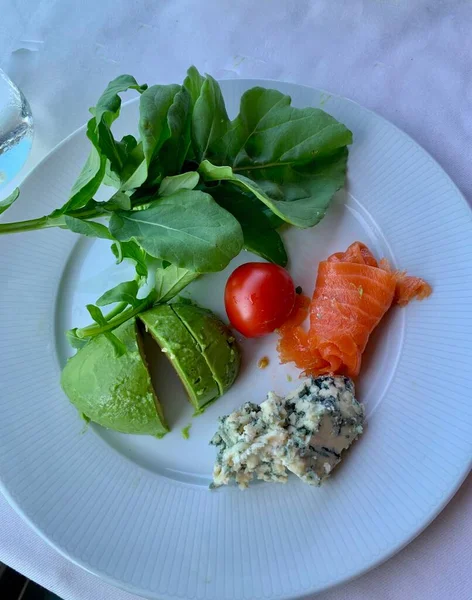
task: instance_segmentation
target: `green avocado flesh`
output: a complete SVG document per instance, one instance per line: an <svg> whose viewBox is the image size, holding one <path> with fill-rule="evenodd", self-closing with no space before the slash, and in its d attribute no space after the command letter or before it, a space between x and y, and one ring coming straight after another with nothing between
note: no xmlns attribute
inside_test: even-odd
<svg viewBox="0 0 472 600"><path fill-rule="evenodd" d="M182 304L171 304L172 308L196 341L218 385L220 395L224 394L233 384L239 371L240 363L240 353L235 340L230 331L211 311L194 305Z"/></svg>
<svg viewBox="0 0 472 600"><path fill-rule="evenodd" d="M170 305L162 305L138 315L146 329L152 336L172 363L185 387L190 400L197 412L201 412L209 403L217 399L220 395L220 390L206 361L200 350L199 346Z"/></svg>
<svg viewBox="0 0 472 600"><path fill-rule="evenodd" d="M153 388L147 367L141 354L135 319L125 323L113 332L126 346L128 352L117 358L113 345L104 335L99 335L92 339L72 357L68 361L62 372L61 381L62 387L72 403L89 419L104 427L128 434L146 434L163 437L169 430Z"/></svg>
<svg viewBox="0 0 472 600"><path fill-rule="evenodd" d="M154 392L144 354L137 324L134 318L112 332L126 345L126 353L118 357L112 344L103 333L94 337L68 361L62 372L61 383L66 394L82 415L104 427L128 434L149 434L162 438L169 430L159 402ZM198 306L185 304L160 305L139 315L140 320L171 362L185 387L197 415L229 389L237 376L240 364L240 353L229 329L211 312Z"/></svg>

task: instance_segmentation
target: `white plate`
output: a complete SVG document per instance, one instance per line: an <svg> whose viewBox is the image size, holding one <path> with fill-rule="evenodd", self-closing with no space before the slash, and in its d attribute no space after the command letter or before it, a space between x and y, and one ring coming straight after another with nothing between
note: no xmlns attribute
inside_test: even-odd
<svg viewBox="0 0 472 600"><path fill-rule="evenodd" d="M238 80L221 83L231 117L235 114L242 92L256 84L271 86L291 95L295 106L321 106L353 130L355 140L350 153L348 190L339 194L319 227L306 231L289 230L284 234L291 260L290 270L297 284L311 292L319 260L357 240L365 241L379 256L388 256L396 266L429 280L435 291L429 300L392 310L369 345L357 396L367 405L368 429L330 482L317 490L292 479L287 486L260 484L243 493L234 488L208 491L215 450L207 445L219 417L247 400L262 401L270 388L282 393L296 385L296 370L277 364L274 336L243 343L244 365L238 382L226 396L193 421L189 441L183 439L179 430L190 422L191 408L165 360L159 360L160 394L174 430L164 439L121 435L92 426L87 429L59 387L60 370L69 352L62 331L88 321L83 306L126 275L127 266L116 267L106 242L81 239L66 231L50 230L0 238L0 372L2 413L0 421L0 488L20 514L56 549L84 568L125 589L152 598L200 598L220 600L300 597L345 581L380 563L409 542L436 516L457 489L470 468L472 444L472 409L469 372L472 361L472 213L456 187L439 167L416 143L388 122L352 102L297 85ZM88 152L88 143L81 129L55 149L23 183L21 200L7 213L8 220L37 217L62 204ZM235 265L253 258L244 253L222 274L207 276L193 285L192 296L224 317L222 303L223 284ZM134 130L138 105L132 102L123 107L120 133ZM272 359L264 372L256 367L257 360L266 354Z"/></svg>

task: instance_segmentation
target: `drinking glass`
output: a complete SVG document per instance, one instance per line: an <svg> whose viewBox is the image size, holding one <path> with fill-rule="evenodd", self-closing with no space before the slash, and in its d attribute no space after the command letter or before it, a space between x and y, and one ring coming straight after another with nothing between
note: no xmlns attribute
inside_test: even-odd
<svg viewBox="0 0 472 600"><path fill-rule="evenodd" d="M33 120L31 110L28 102L22 93L0 68L0 189L16 175L24 164L31 150L33 135Z"/></svg>

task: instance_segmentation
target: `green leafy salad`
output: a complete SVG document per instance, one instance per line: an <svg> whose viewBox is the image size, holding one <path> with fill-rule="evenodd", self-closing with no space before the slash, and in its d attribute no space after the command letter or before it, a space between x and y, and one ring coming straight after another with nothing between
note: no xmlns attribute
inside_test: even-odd
<svg viewBox="0 0 472 600"><path fill-rule="evenodd" d="M320 108L294 108L289 97L275 90L255 87L242 94L239 114L230 121L218 82L191 66L182 85L139 85L133 77L125 74L111 81L91 111L85 132L90 142L90 153L64 205L48 215L23 222L0 222L0 235L59 227L82 235L109 240L117 263L130 259L135 265L136 277L104 292L88 309L92 324L66 332L70 343L79 350L64 368L62 384L71 401L90 419L118 431L162 435L168 430L163 413L152 389L140 339L142 329L146 327L177 369L197 413L225 392L232 384L239 369L239 351L229 330L210 312L175 300L179 293L199 276L224 269L243 248L283 267L289 260L279 231L282 226L312 227L322 219L335 192L344 185L351 131ZM139 120L136 131L116 140L111 127L121 113L121 94L130 90L139 94ZM20 196L18 189L0 204L0 214L6 211ZM108 200L100 202L94 198L101 186L109 186ZM108 314L101 309L112 306Z"/></svg>

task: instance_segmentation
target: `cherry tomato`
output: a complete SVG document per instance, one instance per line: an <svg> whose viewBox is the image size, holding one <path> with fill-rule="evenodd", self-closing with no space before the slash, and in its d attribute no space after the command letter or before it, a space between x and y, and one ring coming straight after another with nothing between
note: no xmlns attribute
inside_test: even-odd
<svg viewBox="0 0 472 600"><path fill-rule="evenodd" d="M241 265L232 273L227 282L225 290L225 306L228 317L234 328L247 337L258 337L272 332L283 324L292 312L295 300L295 288L291 277L287 271L279 266L269 263L252 262Z"/></svg>

